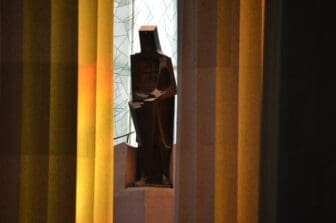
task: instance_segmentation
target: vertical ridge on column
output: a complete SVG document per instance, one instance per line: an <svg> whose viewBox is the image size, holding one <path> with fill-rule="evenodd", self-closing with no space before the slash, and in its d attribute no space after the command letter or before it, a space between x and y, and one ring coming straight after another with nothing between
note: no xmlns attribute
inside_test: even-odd
<svg viewBox="0 0 336 223"><path fill-rule="evenodd" d="M177 131L176 168L176 184L175 207L175 222L193 223L196 222L196 187L195 183L196 179L196 159L197 155L194 151L197 145L195 138L197 138L197 134L195 130L197 125L197 119L195 115L197 99L196 94L197 89L195 84L187 84L190 83L194 83L195 79L194 75L197 69L196 67L197 55L196 51L197 47L197 24L196 19L188 19L191 18L197 18L197 1L191 0L186 0L182 1L178 1L179 6L178 21L178 51L179 49L178 65L179 72L178 79L178 112Z"/></svg>
<svg viewBox="0 0 336 223"><path fill-rule="evenodd" d="M21 140L21 162L20 195L20 222L34 223L39 222L47 222L48 196L48 178L49 146L49 113L50 99L49 95L50 87L50 1L42 0L24 0L23 5L23 74L22 97L22 117Z"/></svg>
<svg viewBox="0 0 336 223"><path fill-rule="evenodd" d="M77 13L78 5L77 0L52 0L51 5L51 54L50 105L49 147L50 151L49 156L49 174L48 207L48 223L71 223L75 222L76 200L76 183L77 129L77 41L78 37L77 32L78 17Z"/></svg>
<svg viewBox="0 0 336 223"><path fill-rule="evenodd" d="M109 223L113 222L113 72L113 42L113 0L98 0L97 45L97 59L96 94L96 127L95 150L95 167L94 210L94 223Z"/></svg>
<svg viewBox="0 0 336 223"><path fill-rule="evenodd" d="M238 75L239 53L238 47L239 45L239 1L225 0L217 0L216 31L216 101L216 134L215 169L215 223L237 222L237 164L238 130Z"/></svg>
<svg viewBox="0 0 336 223"><path fill-rule="evenodd" d="M259 181L260 141L261 119L262 80L263 79L262 70L263 30L262 32L263 24L263 0L240 0L240 30L239 61L239 99L238 112L239 116L238 129L238 216L238 223L257 223L259 220Z"/></svg>
<svg viewBox="0 0 336 223"><path fill-rule="evenodd" d="M77 131L77 175L76 198L76 222L81 223L89 223L93 222L94 216L94 190L95 156L96 112L96 71L97 49L97 0L80 0L78 3L78 84Z"/></svg>
<svg viewBox="0 0 336 223"><path fill-rule="evenodd" d="M197 98L195 115L197 120L197 136L194 140L196 141L196 148L193 149L196 154L196 202L196 223L210 222L214 222L215 176L215 131L216 115L215 111L216 77L216 6L216 0L209 1L207 0L198 0L197 32L197 46L196 51L197 55L197 59L196 63L197 69L194 74L195 82L197 89L195 93Z"/></svg>

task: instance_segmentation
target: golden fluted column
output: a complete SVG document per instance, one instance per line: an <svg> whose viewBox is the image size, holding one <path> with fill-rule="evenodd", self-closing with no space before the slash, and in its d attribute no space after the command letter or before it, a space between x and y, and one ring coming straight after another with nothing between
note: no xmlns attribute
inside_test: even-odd
<svg viewBox="0 0 336 223"><path fill-rule="evenodd" d="M76 200L76 223L89 223L93 222L94 214L94 198L95 154L96 120L96 72L97 50L97 0L82 0L78 2L78 93L77 142L77 177Z"/></svg>
<svg viewBox="0 0 336 223"><path fill-rule="evenodd" d="M113 208L113 71L113 46L112 42L113 22L113 1L109 0L85 0L79 1L78 24L78 114L77 155L77 177L76 210L76 222L81 223L97 223L112 222L113 218L112 214Z"/></svg>

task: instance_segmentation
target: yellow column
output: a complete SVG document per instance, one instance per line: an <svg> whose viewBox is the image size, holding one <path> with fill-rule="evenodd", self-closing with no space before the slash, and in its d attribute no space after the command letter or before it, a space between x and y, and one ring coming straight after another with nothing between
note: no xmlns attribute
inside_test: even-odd
<svg viewBox="0 0 336 223"><path fill-rule="evenodd" d="M96 102L96 120L95 163L95 179L94 202L94 223L113 223L113 71L113 42L113 0L98 0L98 24L97 53Z"/></svg>
<svg viewBox="0 0 336 223"><path fill-rule="evenodd" d="M257 223L259 218L258 216L259 196L259 171L260 149L260 123L262 91L262 67L263 63L262 58L263 44L263 0L240 0L240 28L239 61L239 103L238 112L239 116L238 149L238 223Z"/></svg>
<svg viewBox="0 0 336 223"><path fill-rule="evenodd" d="M78 125L77 150L77 180L76 221L80 223L91 222L100 223L113 221L113 114L113 45L112 41L113 21L113 0L85 0L79 1L78 50Z"/></svg>
<svg viewBox="0 0 336 223"><path fill-rule="evenodd" d="M96 114L96 70L97 48L97 0L80 0L78 3L78 96L77 151L77 177L76 200L76 223L89 223L93 222L94 214L93 210L94 204L94 184L95 162L95 150Z"/></svg>

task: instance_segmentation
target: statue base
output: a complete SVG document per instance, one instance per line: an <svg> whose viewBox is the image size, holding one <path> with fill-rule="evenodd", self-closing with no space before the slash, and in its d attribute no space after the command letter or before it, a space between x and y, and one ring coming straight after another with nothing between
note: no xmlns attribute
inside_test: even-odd
<svg viewBox="0 0 336 223"><path fill-rule="evenodd" d="M115 146L114 155L114 223L158 223L156 222L164 223L172 223L174 218L174 190L171 186L167 187L166 185L149 185L132 187L131 185L134 183L136 174L136 156L137 148L132 147L124 143ZM170 182L174 183L174 171L175 145L173 148L171 160L171 177Z"/></svg>

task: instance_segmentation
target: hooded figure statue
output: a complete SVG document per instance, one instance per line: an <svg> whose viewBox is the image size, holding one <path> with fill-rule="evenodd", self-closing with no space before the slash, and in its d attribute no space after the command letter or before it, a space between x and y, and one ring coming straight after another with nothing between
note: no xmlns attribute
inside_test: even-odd
<svg viewBox="0 0 336 223"><path fill-rule="evenodd" d="M141 52L131 55L131 78L132 100L129 105L136 133L136 140L138 144L137 161L137 174L135 186L142 186L150 184L166 185L170 185L169 178L169 169L170 159L173 143L174 115L174 103L176 92L176 84L171 59L162 53L159 40L156 26L142 26L139 31L140 38Z"/></svg>

